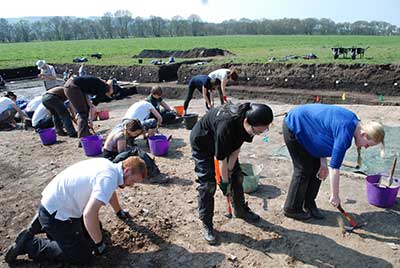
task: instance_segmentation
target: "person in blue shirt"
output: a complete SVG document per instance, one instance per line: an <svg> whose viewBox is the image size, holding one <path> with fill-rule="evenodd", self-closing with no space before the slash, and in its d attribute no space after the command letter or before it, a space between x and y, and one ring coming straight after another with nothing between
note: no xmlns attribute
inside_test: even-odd
<svg viewBox="0 0 400 268"><path fill-rule="evenodd" d="M353 112L344 108L338 106L322 104L308 104L299 106L288 112L283 123L283 131L284 139L293 162L294 169L286 200L284 207L284 215L298 220L306 220L312 217L318 219L323 219L324 215L317 207L315 200L319 190L321 182L329 175L330 177L331 191L330 202L335 208L340 204L339 189L340 174L339 170L341 166L346 152L350 148L353 138L359 153L362 147L367 148L384 142L385 133L382 125L375 122L362 123ZM328 168L326 157L331 157L330 163Z"/></svg>
<svg viewBox="0 0 400 268"><path fill-rule="evenodd" d="M189 81L189 85L188 92L186 98L184 102L184 114L186 115L190 100L192 99L194 91L198 89L202 95L205 101L206 109L208 110L212 108L213 106L213 98L212 91L216 86L218 82L212 82L210 77L207 75L198 75L191 77L193 78Z"/></svg>

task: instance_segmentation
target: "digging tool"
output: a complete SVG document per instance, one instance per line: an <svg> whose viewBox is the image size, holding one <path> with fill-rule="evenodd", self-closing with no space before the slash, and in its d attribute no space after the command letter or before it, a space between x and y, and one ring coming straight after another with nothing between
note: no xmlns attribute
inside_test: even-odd
<svg viewBox="0 0 400 268"><path fill-rule="evenodd" d="M219 165L219 161L216 159L214 159L215 172L216 176L215 176L217 184L219 185L221 181L221 177ZM230 219L232 218L232 210L230 198L230 194L229 194L226 196L227 200L227 214L223 215L226 217Z"/></svg>
<svg viewBox="0 0 400 268"><path fill-rule="evenodd" d="M338 209L346 220L350 223L351 226L344 226L344 229L349 232L352 232L353 230L361 227L361 225L358 225L344 210L341 206L340 203L337 208L339 208Z"/></svg>
<svg viewBox="0 0 400 268"><path fill-rule="evenodd" d="M395 157L393 161L390 174L389 179L389 186L388 184L389 188L392 184L393 182L393 176L397 162L397 157Z"/></svg>
<svg viewBox="0 0 400 268"><path fill-rule="evenodd" d="M382 176L381 177L379 181L379 187L383 188L390 187L392 185L393 181L393 175L396 167L397 161L397 157L395 157L392 164L391 169L389 176L390 177Z"/></svg>

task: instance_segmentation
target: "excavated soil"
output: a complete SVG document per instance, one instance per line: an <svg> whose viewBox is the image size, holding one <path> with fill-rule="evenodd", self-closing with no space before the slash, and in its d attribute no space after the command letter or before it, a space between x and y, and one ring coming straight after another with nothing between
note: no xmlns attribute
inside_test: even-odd
<svg viewBox="0 0 400 268"><path fill-rule="evenodd" d="M181 58L202 58L206 57L225 56L230 56L234 55L234 54L226 50L221 49L217 48L207 48L202 47L198 48L194 48L189 50L155 50L145 49L141 51L138 55L132 57L139 58L166 58L170 57Z"/></svg>
<svg viewBox="0 0 400 268"><path fill-rule="evenodd" d="M282 148L283 140L281 133L282 117L276 117L271 128L268 143L257 136L252 143L243 146L240 156L241 161L249 163L261 170L261 179L257 192L245 195L250 207L263 218L260 222L253 225L236 218L226 219L226 199L218 189L215 198L215 212L214 221L219 243L215 246L209 246L203 241L197 211L197 195L194 168L189 141L189 131L179 124L160 129L161 133L172 136L168 156L156 158L156 162L163 174L149 182L118 191L122 206L132 214L132 220L125 223L117 219L109 207L102 208L100 217L105 231L104 237L108 246L106 254L95 259L90 267L227 267L377 267L400 267L400 198L392 209L376 208L366 201L364 177L351 173L342 173L340 192L344 209L363 227L353 233L342 233L340 213L328 203L329 193L329 181L323 182L317 201L326 216L326 220L311 220L307 222L299 222L283 216L282 209L292 172L290 159L275 156L274 152ZM15 130L8 132L0 132L0 170L0 249L1 253L14 240L17 233L27 224L34 213L40 199L41 191L56 174L77 161L88 159L81 148L77 148L77 140L58 136L58 142L50 146L41 145L38 135L33 131ZM378 120L389 126L400 126L400 107L388 106L343 105L357 113L362 120ZM95 128L98 133L105 135L118 123L126 110L133 103L145 96L137 95L130 98L99 105L100 109L106 107L110 110L110 120L96 121ZM266 98L250 100L269 104L276 115L288 111L293 105L272 101ZM22 257L14 267L62 267L61 265L44 262L39 264ZM204 113L202 100L194 99L190 104L190 112ZM182 99L165 99L171 106L182 105ZM138 138L138 146L149 152L145 141ZM4 258L0 256L0 266L5 268ZM232 98L233 103L246 101ZM77 267L67 265L63 267Z"/></svg>

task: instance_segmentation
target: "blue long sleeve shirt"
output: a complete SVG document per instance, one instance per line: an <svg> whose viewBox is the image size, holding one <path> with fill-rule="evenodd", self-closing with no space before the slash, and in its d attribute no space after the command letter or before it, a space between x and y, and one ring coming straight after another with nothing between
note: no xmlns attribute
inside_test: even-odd
<svg viewBox="0 0 400 268"><path fill-rule="evenodd" d="M299 106L291 110L286 116L285 121L288 127L294 134L296 138L309 154L316 158L331 157L330 166L332 168L339 169L343 161L346 151L351 145L354 132L359 121L356 115L351 111L344 108L332 105L320 104L308 104Z"/></svg>

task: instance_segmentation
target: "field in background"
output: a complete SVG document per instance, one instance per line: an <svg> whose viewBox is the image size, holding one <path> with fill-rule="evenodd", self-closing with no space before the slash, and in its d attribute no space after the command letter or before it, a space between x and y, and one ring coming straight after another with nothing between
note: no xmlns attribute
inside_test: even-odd
<svg viewBox="0 0 400 268"><path fill-rule="evenodd" d="M277 36L243 35L239 36L210 36L204 37L142 38L120 39L40 42L0 44L0 69L15 67L32 66L39 58L51 63L72 63L72 59L76 57L87 57L89 60L88 64L129 66L137 64L137 60L131 57L138 54L142 49L187 50L195 47L218 48L229 50L236 55L231 57L219 58L216 63L230 62L237 63L266 63L270 57L274 57L279 60L288 55L296 55L301 56L311 53L315 54L320 58L316 60L305 60L301 59L286 61L290 63L300 62L309 63L331 63L335 62L346 64L358 63L377 64L400 64L400 36L285 36L281 35ZM363 59L351 60L351 58L334 60L330 47L353 47L369 47ZM90 58L90 53L102 53L104 57L100 60ZM150 59L143 62L148 64Z"/></svg>

